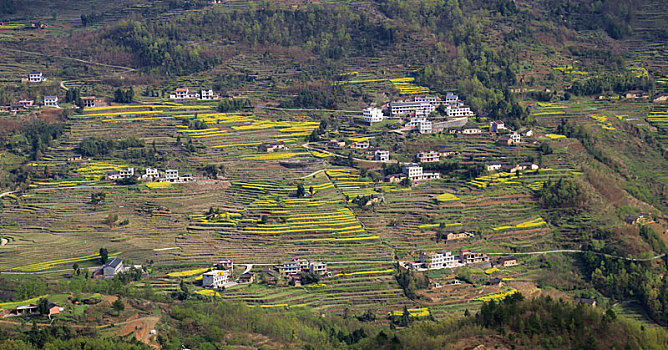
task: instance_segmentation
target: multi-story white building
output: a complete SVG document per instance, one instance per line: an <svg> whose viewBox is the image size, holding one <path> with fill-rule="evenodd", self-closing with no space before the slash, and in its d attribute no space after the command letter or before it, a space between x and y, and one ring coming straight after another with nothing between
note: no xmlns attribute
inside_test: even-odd
<svg viewBox="0 0 668 350"><path fill-rule="evenodd" d="M174 94L170 94L170 99L175 100L197 99L201 98L200 97L200 94L195 92L190 92L188 88L177 88Z"/></svg>
<svg viewBox="0 0 668 350"><path fill-rule="evenodd" d="M370 124L380 122L384 120L384 116L382 110L378 108L372 107L374 108L371 107L364 109L363 114L364 121Z"/></svg>
<svg viewBox="0 0 668 350"><path fill-rule="evenodd" d="M487 171L497 171L501 169L502 165L502 163L497 161L491 161L493 162L488 162L486 163L486 167Z"/></svg>
<svg viewBox="0 0 668 350"><path fill-rule="evenodd" d="M454 255L452 255L450 251L444 251L440 252L436 252L430 253L420 252L420 262L425 268L430 269L434 269L453 268L461 266Z"/></svg>
<svg viewBox="0 0 668 350"><path fill-rule="evenodd" d="M107 172L107 178L113 180L125 179L130 178L134 176L135 172L133 167L127 167L129 168L118 170L120 171Z"/></svg>
<svg viewBox="0 0 668 350"><path fill-rule="evenodd" d="M95 96L83 96L85 97L81 97L81 99L84 105L84 108L92 108L96 106L96 100Z"/></svg>
<svg viewBox="0 0 668 350"><path fill-rule="evenodd" d="M423 171L423 167L417 164L411 163L413 164L407 164L402 166L402 173L406 175L411 181L420 181L436 179L440 179L440 173L427 173Z"/></svg>
<svg viewBox="0 0 668 350"><path fill-rule="evenodd" d="M390 157L389 151L383 149L379 149L374 152L374 160L377 161L385 162L389 161Z"/></svg>
<svg viewBox="0 0 668 350"><path fill-rule="evenodd" d="M396 102L390 103L390 110L392 116L397 116L412 113L421 112L427 115L435 110L435 106L432 105L426 102L416 102Z"/></svg>
<svg viewBox="0 0 668 350"><path fill-rule="evenodd" d="M200 95L200 99L203 100L213 100L217 98L219 96L214 95L214 93L212 89L202 89Z"/></svg>
<svg viewBox="0 0 668 350"><path fill-rule="evenodd" d="M44 108L60 108L58 102L59 101L57 96L44 96Z"/></svg>
<svg viewBox="0 0 668 350"><path fill-rule="evenodd" d="M47 79L43 76L42 72L37 71L33 71L28 74L28 80L30 83L41 82L46 80Z"/></svg>
<svg viewBox="0 0 668 350"><path fill-rule="evenodd" d="M145 169L145 174L142 175L142 179L148 179L157 178L159 177L159 173L158 169L149 167Z"/></svg>
<svg viewBox="0 0 668 350"><path fill-rule="evenodd" d="M447 106L445 111L447 116L452 117L473 116L474 114L470 109L470 107L466 106L449 106L451 105Z"/></svg>
<svg viewBox="0 0 668 350"><path fill-rule="evenodd" d="M426 95L425 96L421 96L415 97L414 102L427 103L435 107L443 103L443 100L439 97L435 95L434 96Z"/></svg>
<svg viewBox="0 0 668 350"><path fill-rule="evenodd" d="M167 169L165 172L165 181L170 182L177 182L179 177L179 171L176 169Z"/></svg>
<svg viewBox="0 0 668 350"><path fill-rule="evenodd" d="M433 125L431 121L427 120L419 121L416 130L421 134L432 133L433 129Z"/></svg>
<svg viewBox="0 0 668 350"><path fill-rule="evenodd" d="M456 95L450 92L449 92L446 94L445 101L447 104L455 104L459 101L459 97Z"/></svg>
<svg viewBox="0 0 668 350"><path fill-rule="evenodd" d="M471 252L466 249L462 249L459 256L461 263L465 264L469 264L487 262L489 261L489 258L487 254L479 252Z"/></svg>
<svg viewBox="0 0 668 350"><path fill-rule="evenodd" d="M202 277L203 287L219 288L225 285L229 280L230 274L229 270L214 270L203 273Z"/></svg>
<svg viewBox="0 0 668 350"><path fill-rule="evenodd" d="M511 139L514 143L520 143L521 139L521 135L520 134L516 132L513 132L509 135Z"/></svg>

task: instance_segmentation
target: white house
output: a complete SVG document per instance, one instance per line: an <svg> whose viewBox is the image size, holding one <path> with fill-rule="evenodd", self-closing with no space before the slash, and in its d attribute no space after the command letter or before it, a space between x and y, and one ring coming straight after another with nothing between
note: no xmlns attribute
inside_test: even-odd
<svg viewBox="0 0 668 350"><path fill-rule="evenodd" d="M502 121L496 120L498 121L494 121L490 122L490 132L499 132L497 131L502 130L506 129L505 125Z"/></svg>
<svg viewBox="0 0 668 350"><path fill-rule="evenodd" d="M216 95L214 95L214 93L212 89L203 89L201 90L200 99L203 100L213 100L218 98L218 96Z"/></svg>
<svg viewBox="0 0 668 350"><path fill-rule="evenodd" d="M418 112L422 112L428 115L435 110L435 106L432 105L426 102L413 102L396 102L390 103L390 110L392 115L395 116L412 113Z"/></svg>
<svg viewBox="0 0 668 350"><path fill-rule="evenodd" d="M92 108L96 106L96 100L95 96L83 96L85 97L81 97L81 99L84 105L84 108Z"/></svg>
<svg viewBox="0 0 668 350"><path fill-rule="evenodd" d="M130 178L135 175L134 174L134 168L132 167L127 167L129 168L118 170L120 171L107 172L106 175L108 179L115 180Z"/></svg>
<svg viewBox="0 0 668 350"><path fill-rule="evenodd" d="M486 167L487 171L497 171L501 169L502 165L502 163L497 161L494 161L486 163Z"/></svg>
<svg viewBox="0 0 668 350"><path fill-rule="evenodd" d="M351 147L355 149L368 149L370 145L368 141L360 141L362 142L357 142L353 143Z"/></svg>
<svg viewBox="0 0 668 350"><path fill-rule="evenodd" d="M195 181L195 179L192 174L187 173L180 176L178 176L178 182L191 182Z"/></svg>
<svg viewBox="0 0 668 350"><path fill-rule="evenodd" d="M474 114L470 109L470 107L466 106L447 106L445 112L446 110L446 115L449 117L473 116Z"/></svg>
<svg viewBox="0 0 668 350"><path fill-rule="evenodd" d="M165 173L165 178L164 178L166 182L177 182L179 177L179 175L178 170L174 169L167 169Z"/></svg>
<svg viewBox="0 0 668 350"><path fill-rule="evenodd" d="M310 262L309 265L309 272L313 274L323 275L327 274L327 264L323 262Z"/></svg>
<svg viewBox="0 0 668 350"><path fill-rule="evenodd" d="M459 100L459 99L458 95L456 95L450 92L449 92L446 94L445 101L447 104L454 104L458 102Z"/></svg>
<svg viewBox="0 0 668 350"><path fill-rule="evenodd" d="M431 121L427 120L419 121L416 130L421 134L432 133L433 129L433 125Z"/></svg>
<svg viewBox="0 0 668 350"><path fill-rule="evenodd" d="M444 251L440 252L436 252L430 253L420 252L420 262L425 268L430 269L434 269L453 268L463 266L457 261L456 256L452 255L450 251Z"/></svg>
<svg viewBox="0 0 668 350"><path fill-rule="evenodd" d="M145 174L142 175L142 179L152 179L159 178L159 172L157 168L150 168L150 167L145 169Z"/></svg>
<svg viewBox="0 0 668 350"><path fill-rule="evenodd" d="M44 108L60 108L58 102L58 97L56 96L44 96Z"/></svg>
<svg viewBox="0 0 668 350"><path fill-rule="evenodd" d="M426 95L424 96L419 96L415 97L414 102L427 103L435 107L443 103L443 100L439 97L435 95L433 96Z"/></svg>
<svg viewBox="0 0 668 350"><path fill-rule="evenodd" d="M214 270L206 272L202 275L203 286L206 287L217 288L221 287L226 284L229 280L229 270Z"/></svg>
<svg viewBox="0 0 668 350"><path fill-rule="evenodd" d="M28 81L31 83L46 81L46 79L43 75L42 72L37 71L33 71L28 74Z"/></svg>
<svg viewBox="0 0 668 350"><path fill-rule="evenodd" d="M389 161L390 158L389 151L382 149L377 149L374 153L374 160L378 161L385 162Z"/></svg>
<svg viewBox="0 0 668 350"><path fill-rule="evenodd" d="M195 92L190 92L188 88L180 88L176 89L175 94L170 94L170 99L175 100L197 99L201 98L200 97L200 94Z"/></svg>
<svg viewBox="0 0 668 350"><path fill-rule="evenodd" d="M417 164L413 163L411 164L407 164L402 166L402 173L406 175L411 181L420 181L436 179L440 179L440 173L427 173L423 171L423 167Z"/></svg>
<svg viewBox="0 0 668 350"><path fill-rule="evenodd" d="M513 142L514 143L519 143L521 140L521 136L520 134L516 132L513 132L509 135Z"/></svg>
<svg viewBox="0 0 668 350"><path fill-rule="evenodd" d="M471 126L466 126L461 129L461 133L464 134L481 134L482 132L482 131L479 127Z"/></svg>
<svg viewBox="0 0 668 350"><path fill-rule="evenodd" d="M382 110L378 108L372 107L374 108L371 107L364 109L363 114L364 121L370 124L373 123L380 122L384 120L384 116Z"/></svg>

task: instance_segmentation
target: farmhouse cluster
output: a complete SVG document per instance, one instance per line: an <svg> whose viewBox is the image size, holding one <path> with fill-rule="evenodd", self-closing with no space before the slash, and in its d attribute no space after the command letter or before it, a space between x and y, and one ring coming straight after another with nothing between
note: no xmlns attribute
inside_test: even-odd
<svg viewBox="0 0 668 350"><path fill-rule="evenodd" d="M219 99L219 96L214 94L213 89L201 89L200 92L191 91L187 88L177 88L174 93L169 95L169 100L215 100Z"/></svg>
<svg viewBox="0 0 668 350"><path fill-rule="evenodd" d="M430 252L420 252L419 261L406 263L405 266L410 270L421 271L428 270L451 269L472 265L477 266L482 264L490 266L490 258L486 253L480 252L473 252L462 248L457 256L450 251ZM513 256L504 256L497 260L496 265L500 267L509 267L517 265L517 259Z"/></svg>

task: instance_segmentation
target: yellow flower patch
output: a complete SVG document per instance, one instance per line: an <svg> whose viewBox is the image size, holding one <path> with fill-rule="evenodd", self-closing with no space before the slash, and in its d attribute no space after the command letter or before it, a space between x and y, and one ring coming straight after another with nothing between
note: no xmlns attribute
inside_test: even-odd
<svg viewBox="0 0 668 350"><path fill-rule="evenodd" d="M444 193L436 197L437 201L441 202L456 201L460 199L461 198L459 198L453 194L448 193Z"/></svg>
<svg viewBox="0 0 668 350"><path fill-rule="evenodd" d="M189 270L176 272L168 273L167 276L170 277L188 277L204 273L205 272L209 271L210 268L203 268L199 269Z"/></svg>
<svg viewBox="0 0 668 350"><path fill-rule="evenodd" d="M517 292L516 288L505 292L487 295L470 299L472 301L482 301L487 302L493 300L498 301L496 300L501 300L508 296L515 294Z"/></svg>
<svg viewBox="0 0 668 350"><path fill-rule="evenodd" d="M348 273L343 273L335 274L334 277L345 276L363 275L372 274L382 274L391 273L395 270L393 269L388 269L384 270L363 271Z"/></svg>
<svg viewBox="0 0 668 350"><path fill-rule="evenodd" d="M171 188L171 183L167 182L148 182L145 184L148 188L153 189L166 189Z"/></svg>

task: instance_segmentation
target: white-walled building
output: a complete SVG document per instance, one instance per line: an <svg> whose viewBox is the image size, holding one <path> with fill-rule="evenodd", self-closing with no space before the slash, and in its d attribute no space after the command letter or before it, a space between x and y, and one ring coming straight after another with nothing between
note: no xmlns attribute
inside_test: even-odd
<svg viewBox="0 0 668 350"><path fill-rule="evenodd" d="M221 287L226 284L229 280L229 270L213 270L207 272L202 275L203 286L206 287L217 288Z"/></svg>
<svg viewBox="0 0 668 350"><path fill-rule="evenodd" d="M498 121L494 121L490 122L490 132L499 132L497 131L502 130L506 129L505 125L502 121L496 120Z"/></svg>
<svg viewBox="0 0 668 350"><path fill-rule="evenodd" d="M501 169L502 165L502 163L497 161L494 161L486 163L486 167L487 171L497 171Z"/></svg>
<svg viewBox="0 0 668 350"><path fill-rule="evenodd" d="M420 252L420 262L425 268L430 269L454 268L462 265L457 261L456 256L452 255L450 251L443 251L441 252L434 252L430 253Z"/></svg>
<svg viewBox="0 0 668 350"><path fill-rule="evenodd" d="M214 95L214 93L212 89L202 89L200 95L200 99L203 100L213 100L218 99L218 95Z"/></svg>
<svg viewBox="0 0 668 350"><path fill-rule="evenodd" d="M148 179L155 178L159 178L159 173L158 169L149 167L145 169L145 174L142 175L142 179Z"/></svg>
<svg viewBox="0 0 668 350"><path fill-rule="evenodd" d="M389 151L383 149L379 149L374 152L374 160L378 161L385 162L389 161L390 157Z"/></svg>
<svg viewBox="0 0 668 350"><path fill-rule="evenodd" d="M188 88L177 88L174 94L170 94L170 99L175 100L200 99L200 94L195 92L190 92Z"/></svg>
<svg viewBox="0 0 668 350"><path fill-rule="evenodd" d="M179 175L179 171L176 169L167 169L165 172L165 178L166 182L174 182L178 181Z"/></svg>
<svg viewBox="0 0 668 350"><path fill-rule="evenodd" d="M424 151L422 152L418 152L416 158L418 162L436 162L440 161L441 156L440 152L432 151Z"/></svg>
<svg viewBox="0 0 668 350"><path fill-rule="evenodd" d="M470 107L466 106L449 106L451 105L447 106L445 111L447 116L450 117L458 117L469 116L473 116L474 114L470 109Z"/></svg>
<svg viewBox="0 0 668 350"><path fill-rule="evenodd" d="M456 104L459 100L459 99L458 95L456 95L450 92L449 92L446 94L445 101L447 104Z"/></svg>
<svg viewBox="0 0 668 350"><path fill-rule="evenodd" d="M58 101L59 103L59 101L57 96L44 96L44 108L60 108Z"/></svg>
<svg viewBox="0 0 668 350"><path fill-rule="evenodd" d="M407 164L402 166L402 173L406 175L411 181L420 181L436 179L440 179L440 173L426 173L423 171L423 167L417 164L413 163L411 164Z"/></svg>
<svg viewBox="0 0 668 350"><path fill-rule="evenodd" d="M28 82L33 83L39 82L46 81L46 79L43 75L42 72L37 71L33 71L28 74Z"/></svg>
<svg viewBox="0 0 668 350"><path fill-rule="evenodd" d="M431 96L429 95L425 95L423 96L418 96L414 98L414 102L427 103L435 107L441 104L443 104L443 100L439 97L435 95Z"/></svg>
<svg viewBox="0 0 668 350"><path fill-rule="evenodd" d="M355 149L368 149L370 145L368 141L359 141L361 142L357 142L353 143L351 147Z"/></svg>
<svg viewBox="0 0 668 350"><path fill-rule="evenodd" d="M118 170L120 171L107 172L106 175L108 179L113 180L125 179L130 178L134 176L135 172L133 167L127 167L129 168Z"/></svg>
<svg viewBox="0 0 668 350"><path fill-rule="evenodd" d="M421 112L427 115L431 113L435 110L435 106L432 105L426 102L413 102L394 102L390 103L390 110L392 116L397 116L412 113Z"/></svg>
<svg viewBox="0 0 668 350"><path fill-rule="evenodd" d="M370 124L380 122L384 120L384 116L382 110L378 108L373 107L369 107L369 108L364 109L363 114L364 121Z"/></svg>

